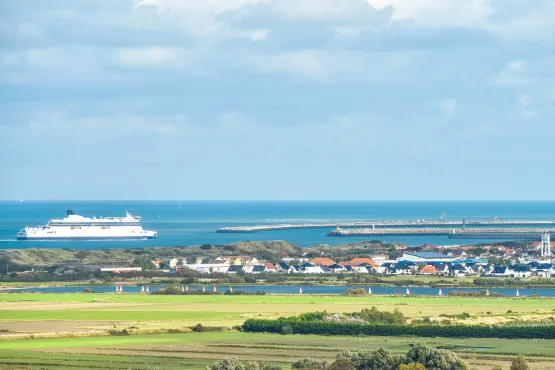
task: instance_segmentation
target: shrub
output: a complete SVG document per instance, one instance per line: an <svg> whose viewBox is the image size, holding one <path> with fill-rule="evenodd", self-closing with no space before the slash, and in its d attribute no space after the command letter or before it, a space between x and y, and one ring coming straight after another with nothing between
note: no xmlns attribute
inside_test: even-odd
<svg viewBox="0 0 555 370"><path fill-rule="evenodd" d="M445 370L466 370L468 365L461 359L452 351L441 349L436 349L420 344L416 344L406 353L406 361L424 365L426 369Z"/></svg>
<svg viewBox="0 0 555 370"><path fill-rule="evenodd" d="M426 368L422 364L412 362L414 363L402 364L398 366L397 370L426 370Z"/></svg>
<svg viewBox="0 0 555 370"><path fill-rule="evenodd" d="M367 293L365 289L363 288L359 288L355 289L348 289L343 292L343 295L366 295Z"/></svg>
<svg viewBox="0 0 555 370"><path fill-rule="evenodd" d="M513 360L511 364L510 370L529 370L529 367L525 360L524 356L520 355L513 359Z"/></svg>
<svg viewBox="0 0 555 370"><path fill-rule="evenodd" d="M235 358L230 358L232 359L225 359L213 365L209 366L206 367L206 370L246 370L246 367L239 360Z"/></svg>
<svg viewBox="0 0 555 370"><path fill-rule="evenodd" d="M290 325L286 325L281 328L281 334L286 335L288 335L293 334L293 330Z"/></svg>
<svg viewBox="0 0 555 370"><path fill-rule="evenodd" d="M405 360L404 356L396 354L392 354L388 350L380 349L373 352L362 351L352 352L348 351L337 354L337 359L347 359L354 364L357 370L396 370L400 364L402 364Z"/></svg>
<svg viewBox="0 0 555 370"><path fill-rule="evenodd" d="M199 323L200 324L198 324L191 329L195 332L203 332L205 331L203 325Z"/></svg>
<svg viewBox="0 0 555 370"><path fill-rule="evenodd" d="M355 366L349 359L345 358L339 358L329 366L326 370L357 370Z"/></svg>
<svg viewBox="0 0 555 370"><path fill-rule="evenodd" d="M322 361L315 359L310 358L306 358L306 359L299 360L293 363L291 367L291 369L323 369L326 367L327 363L326 361Z"/></svg>
<svg viewBox="0 0 555 370"><path fill-rule="evenodd" d="M89 288L85 288L83 291L83 293L92 293L92 290Z"/></svg>
<svg viewBox="0 0 555 370"><path fill-rule="evenodd" d="M130 335L130 334L127 329L124 329L120 331L116 330L109 330L108 333L113 336L126 336Z"/></svg>

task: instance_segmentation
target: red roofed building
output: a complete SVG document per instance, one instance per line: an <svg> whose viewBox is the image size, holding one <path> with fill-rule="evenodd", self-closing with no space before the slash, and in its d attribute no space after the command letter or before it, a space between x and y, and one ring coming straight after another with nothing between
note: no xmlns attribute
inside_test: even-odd
<svg viewBox="0 0 555 370"><path fill-rule="evenodd" d="M338 263L339 265L344 266L351 266L353 267L361 265L361 264L365 264L369 265L373 267L377 267L377 265L372 259L368 258L354 258L350 261L342 261Z"/></svg>
<svg viewBox="0 0 555 370"><path fill-rule="evenodd" d="M276 272L276 268L275 265L270 262L265 262L267 263L264 263L267 272Z"/></svg>
<svg viewBox="0 0 555 370"><path fill-rule="evenodd" d="M321 257L319 258L315 258L310 260L309 263L314 264L312 265L317 265L322 266L320 265L329 266L335 264L335 261L325 257Z"/></svg>
<svg viewBox="0 0 555 370"><path fill-rule="evenodd" d="M430 275L434 274L438 274L440 273L434 266L430 265L425 265L420 271L421 274Z"/></svg>

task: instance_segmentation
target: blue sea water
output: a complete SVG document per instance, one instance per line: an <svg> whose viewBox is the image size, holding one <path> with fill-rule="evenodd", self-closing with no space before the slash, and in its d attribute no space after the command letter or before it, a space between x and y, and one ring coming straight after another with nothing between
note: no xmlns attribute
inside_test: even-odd
<svg viewBox="0 0 555 370"><path fill-rule="evenodd" d="M325 237L327 229L289 230L261 232L252 234L220 234L214 233L219 227L276 223L339 222L366 220L417 219L436 220L444 211L451 220L491 219L496 216L502 219L533 219L540 220L555 219L555 201L463 201L313 201L309 202L293 201L22 201L0 201L0 249L15 248L65 248L86 249L143 247L209 244L220 244L251 240L286 240L298 246L311 246L319 244L335 245L350 242L369 240L368 237L333 238ZM143 217L143 228L158 231L158 239L134 241L16 241L16 235L19 229L27 225L31 226L44 225L49 219L64 217L66 209L71 209L84 216L123 216L127 211ZM375 239L400 242L410 245L429 244L448 245L459 244L458 240L450 240L445 237L380 237Z"/></svg>

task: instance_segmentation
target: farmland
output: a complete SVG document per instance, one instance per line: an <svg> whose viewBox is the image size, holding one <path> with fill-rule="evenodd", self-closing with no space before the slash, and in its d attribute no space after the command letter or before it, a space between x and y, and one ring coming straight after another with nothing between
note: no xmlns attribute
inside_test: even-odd
<svg viewBox="0 0 555 370"><path fill-rule="evenodd" d="M269 295L263 296L193 295L89 294L46 294L13 293L0 295L0 368L78 368L99 367L109 369L127 368L148 369L184 368L200 369L218 359L229 357L237 357L243 360L261 360L285 366L302 357L333 358L339 351L360 349L369 350L385 347L397 352L405 352L411 343L421 342L436 347L452 349L465 358L473 368L488 370L496 363L507 367L510 356L523 353L532 358L532 369L550 369L555 356L552 341L540 340L462 339L390 337L336 337L305 335L247 334L231 330L232 326L241 324L248 318L274 318L324 310L331 312L353 312L374 306L381 310L398 309L411 319L438 318L440 314L456 315L467 311L471 316L465 323L493 323L499 320L547 318L554 314L555 300L544 298L472 298L450 297L364 296ZM222 332L193 333L189 328L199 323L221 328ZM130 330L130 336L107 336L107 330ZM168 330L175 330L177 334L167 334Z"/></svg>

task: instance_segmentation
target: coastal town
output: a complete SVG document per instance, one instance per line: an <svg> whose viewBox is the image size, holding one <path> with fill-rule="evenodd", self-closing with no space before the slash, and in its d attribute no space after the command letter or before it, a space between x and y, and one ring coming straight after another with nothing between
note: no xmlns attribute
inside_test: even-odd
<svg viewBox="0 0 555 370"><path fill-rule="evenodd" d="M279 258L265 259L249 255L221 255L214 258L198 256L181 257L177 256L169 259L159 259L150 261L153 270L169 273L184 271L191 271L203 274L257 274L270 273L293 274L367 274L390 275L419 275L453 277L482 276L524 278L535 276L543 278L555 277L555 270L552 260L551 248L555 246L555 242L551 242L549 235L544 235L541 241L535 241L523 247L507 247L502 245L488 246L439 246L427 245L420 247L406 247L401 249L399 257L393 258L384 250L377 249L366 252L367 256L359 256L348 259L335 258L323 252L316 256L308 251L298 256L291 256L283 251ZM143 267L135 266L108 266L99 268L103 272L121 273L142 271Z"/></svg>

